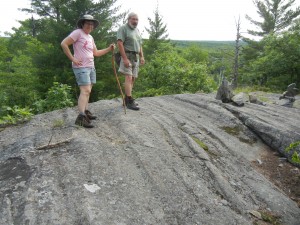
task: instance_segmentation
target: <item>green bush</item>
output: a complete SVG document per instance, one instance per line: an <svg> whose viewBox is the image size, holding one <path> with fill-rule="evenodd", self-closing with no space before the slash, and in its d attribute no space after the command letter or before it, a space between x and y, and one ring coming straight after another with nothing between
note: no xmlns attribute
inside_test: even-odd
<svg viewBox="0 0 300 225"><path fill-rule="evenodd" d="M31 119L33 114L31 113L31 109L27 108L21 108L18 106L8 107L2 107L2 111L4 115L6 112L6 115L1 117L0 120L0 126L14 125L16 124L23 123Z"/></svg>
<svg viewBox="0 0 300 225"><path fill-rule="evenodd" d="M287 147L285 148L285 152L289 153L291 151L293 152L291 161L294 163L299 164L300 164L300 158L298 152L297 153L296 148L300 146L300 141L297 141L292 143Z"/></svg>
<svg viewBox="0 0 300 225"><path fill-rule="evenodd" d="M169 44L160 45L161 48L155 51L147 63L141 67L141 78L135 85L135 90L139 96L150 96L174 94L204 92L210 92L216 88L216 85L213 79L209 76L206 62L200 58L196 63L189 59L190 54L184 54ZM185 55L188 59L184 58Z"/></svg>
<svg viewBox="0 0 300 225"><path fill-rule="evenodd" d="M48 90L46 97L46 99L44 99L37 101L33 104L35 114L36 113L40 113L47 112L68 107L72 107L74 104L72 98L71 91L71 87L65 84L59 84L58 82L54 82L52 87Z"/></svg>
<svg viewBox="0 0 300 225"><path fill-rule="evenodd" d="M299 154L295 151L292 156L292 162L295 163L300 164L300 159Z"/></svg>

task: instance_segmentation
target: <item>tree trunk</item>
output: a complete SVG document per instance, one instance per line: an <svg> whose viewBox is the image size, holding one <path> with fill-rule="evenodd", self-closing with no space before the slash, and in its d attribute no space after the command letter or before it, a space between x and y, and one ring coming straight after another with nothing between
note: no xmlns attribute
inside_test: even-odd
<svg viewBox="0 0 300 225"><path fill-rule="evenodd" d="M240 17L236 23L237 33L235 43L235 54L234 59L233 72L232 87L233 89L237 88L238 84L239 68L239 60L240 42L241 35L240 32Z"/></svg>

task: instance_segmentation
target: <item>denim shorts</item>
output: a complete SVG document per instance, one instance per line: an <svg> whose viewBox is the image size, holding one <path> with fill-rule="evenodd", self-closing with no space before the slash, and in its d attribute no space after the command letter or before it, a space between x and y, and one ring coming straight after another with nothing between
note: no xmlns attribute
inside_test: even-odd
<svg viewBox="0 0 300 225"><path fill-rule="evenodd" d="M73 68L73 71L75 75L77 83L80 86L94 84L96 83L96 72L95 68Z"/></svg>

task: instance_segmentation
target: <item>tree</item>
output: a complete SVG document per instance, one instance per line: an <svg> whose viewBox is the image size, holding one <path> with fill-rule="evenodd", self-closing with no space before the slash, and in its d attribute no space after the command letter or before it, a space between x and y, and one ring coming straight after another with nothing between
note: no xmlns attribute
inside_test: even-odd
<svg viewBox="0 0 300 225"><path fill-rule="evenodd" d="M167 37L168 39L167 27L168 26L164 24L162 20L162 16L159 14L158 5L157 5L156 9L154 12L154 20L148 17L150 28L145 28L149 35L149 38L145 45L147 46L146 53L151 54L156 50L157 50L160 43L164 42L168 42Z"/></svg>
<svg viewBox="0 0 300 225"><path fill-rule="evenodd" d="M237 31L235 43L235 54L234 58L233 73L232 86L234 89L237 88L238 84L239 68L239 58L241 45L240 44L241 35L240 30L240 17L237 22L236 20L236 27Z"/></svg>
<svg viewBox="0 0 300 225"><path fill-rule="evenodd" d="M114 6L118 0L103 0L96 3L92 0L31 0L31 8L24 8L20 10L33 14L29 28L32 29L34 23L36 36L43 38L43 41L47 40L48 34L52 38L56 36L61 41L62 38L71 31L76 28L76 22L85 14L90 14L100 21L101 21L101 25L98 29L94 31L94 35L95 35L102 39L107 38L109 33L110 35L115 23L124 17L124 13L117 14L121 6Z"/></svg>
<svg viewBox="0 0 300 225"><path fill-rule="evenodd" d="M205 61L199 62L195 62L195 60L186 59L184 56L191 56L188 54L182 54L180 49L175 47L169 43L161 43L159 49L152 54L151 61L141 68L141 74L143 74L143 79L138 82L135 89L138 93L135 96L150 96L172 94L183 93L187 92L194 93L199 91L210 92L216 87L214 81L208 74L208 69Z"/></svg>
<svg viewBox="0 0 300 225"><path fill-rule="evenodd" d="M298 31L296 30L300 31L300 18L296 19L292 25L292 27L288 30L293 31Z"/></svg>
<svg viewBox="0 0 300 225"><path fill-rule="evenodd" d="M189 60L190 62L199 63L207 63L208 61L208 52L206 51L198 45L196 44L192 44L183 49L181 53L185 59Z"/></svg>
<svg viewBox="0 0 300 225"><path fill-rule="evenodd" d="M11 61L13 57L12 57L13 55L9 52L8 47L8 38L2 37L0 37L0 71L5 71L10 72L11 68L10 67Z"/></svg>
<svg viewBox="0 0 300 225"><path fill-rule="evenodd" d="M101 21L101 25L97 29L93 31L92 35L98 48L103 48L115 40L115 25L119 20L123 18L125 13L118 13L120 6L115 6L117 0L103 0L99 1L87 0L31 0L31 8L21 9L32 14L32 18L21 22L22 26L18 29L15 29L15 33L11 35L10 41L12 49L19 50L23 45L20 43L26 43L26 39L33 36L39 41L44 44L49 44L50 48L45 53L34 60L35 66L40 69L37 72L38 76L43 83L40 92L45 94L49 88L52 87L53 82L57 82L73 86L75 91L77 87L71 68L71 63L61 50L60 42L76 28L76 22L85 14L92 14L97 20ZM98 93L102 93L107 96L112 94L110 89L105 86L110 86L114 81L111 75L111 70L110 60L106 57L95 58L95 64L97 72L97 76L101 75L101 82L105 81L105 84L95 85L94 91L91 96L91 100L98 100ZM105 91L96 89L106 87ZM111 93L103 93L107 91Z"/></svg>
<svg viewBox="0 0 300 225"><path fill-rule="evenodd" d="M264 36L272 33L276 33L280 32L289 27L292 23L300 14L300 7L296 7L294 11L292 8L295 0L254 0L253 2L257 8L257 12L259 16L263 20L262 22L254 20L248 15L246 15L246 19L247 19L259 29L258 31L252 30L248 30L248 33L255 36L259 36L263 37Z"/></svg>
<svg viewBox="0 0 300 225"><path fill-rule="evenodd" d="M150 28L145 28L146 30L149 34L149 39L152 40L165 40L168 38L167 29L167 25L163 24L161 15L159 14L158 5L156 9L154 12L154 20L148 17L149 25L150 23Z"/></svg>
<svg viewBox="0 0 300 225"><path fill-rule="evenodd" d="M242 78L243 82L251 85L255 85L264 86L272 89L273 90L284 90L291 83L300 83L300 64L298 63L300 60L300 51L295 50L298 49L300 44L300 36L299 32L285 32L280 35L275 34L269 35L261 40L259 44L262 48L254 59L248 61L248 63L243 68L243 76Z"/></svg>

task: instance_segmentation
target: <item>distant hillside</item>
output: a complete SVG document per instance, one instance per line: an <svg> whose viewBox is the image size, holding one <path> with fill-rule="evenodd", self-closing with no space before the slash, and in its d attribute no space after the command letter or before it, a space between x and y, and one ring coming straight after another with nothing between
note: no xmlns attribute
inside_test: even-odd
<svg viewBox="0 0 300 225"><path fill-rule="evenodd" d="M233 48L235 45L235 41L199 41L181 40L171 40L171 44L172 43L176 44L176 46L181 47L187 47L191 45L198 45L205 49L212 49L229 48Z"/></svg>

